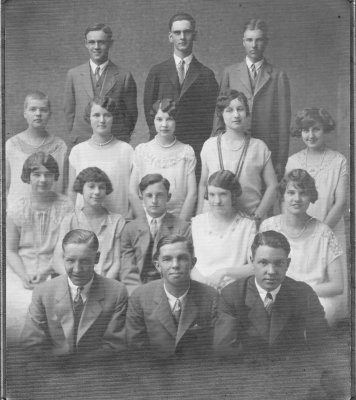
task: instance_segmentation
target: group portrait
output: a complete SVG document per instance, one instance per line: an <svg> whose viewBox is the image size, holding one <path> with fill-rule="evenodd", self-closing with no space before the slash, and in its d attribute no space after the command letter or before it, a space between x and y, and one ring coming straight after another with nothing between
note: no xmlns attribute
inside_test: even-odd
<svg viewBox="0 0 356 400"><path fill-rule="evenodd" d="M2 263L2 397L12 399L236 399L339 400L353 396L351 338L353 312L353 185L350 72L351 8L345 0L294 1L290 0L254 1L160 0L52 2L11 0L4 2L2 179L3 258Z"/></svg>

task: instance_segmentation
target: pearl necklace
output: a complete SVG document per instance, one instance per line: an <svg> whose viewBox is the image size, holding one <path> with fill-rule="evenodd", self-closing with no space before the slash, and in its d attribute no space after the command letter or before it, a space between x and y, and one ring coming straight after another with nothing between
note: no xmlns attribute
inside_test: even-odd
<svg viewBox="0 0 356 400"><path fill-rule="evenodd" d="M174 139L173 142L167 145L164 145L160 143L159 142L156 137L155 135L155 141L160 147L164 148L168 148L172 147L176 144L177 140L175 136L174 135Z"/></svg>
<svg viewBox="0 0 356 400"><path fill-rule="evenodd" d="M45 136L42 141L39 145L33 145L30 140L30 136L29 132L27 132L28 140L29 145L36 149L40 147L44 144L47 139L48 136Z"/></svg>
<svg viewBox="0 0 356 400"><path fill-rule="evenodd" d="M310 217L305 223L303 227L300 232L296 235L294 235L290 234L290 232L287 228L287 226L283 218L282 217L282 222L284 226L284 231L287 233L288 237L292 238L293 239L297 239L301 237L304 233L310 221L314 219L314 217Z"/></svg>
<svg viewBox="0 0 356 400"><path fill-rule="evenodd" d="M316 168L308 168L308 158L309 148L307 148L306 153L305 162L306 166L306 170L314 177L319 173L323 164L325 158L326 152L326 147L324 150L323 154L322 159L318 167Z"/></svg>
<svg viewBox="0 0 356 400"><path fill-rule="evenodd" d="M103 143L99 143L94 140L93 135L91 138L94 144L96 144L96 145L101 147L106 145L110 143L114 138L113 134L110 139L107 141Z"/></svg>

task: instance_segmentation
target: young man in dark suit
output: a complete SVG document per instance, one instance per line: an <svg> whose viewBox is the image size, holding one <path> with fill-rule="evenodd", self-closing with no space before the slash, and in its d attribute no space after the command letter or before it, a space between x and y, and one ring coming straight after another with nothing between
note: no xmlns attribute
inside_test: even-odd
<svg viewBox="0 0 356 400"><path fill-rule="evenodd" d="M85 45L89 52L90 60L84 64L69 70L66 79L64 101L64 110L67 127L72 146L90 138L92 134L92 130L90 126L84 119L85 109L91 99L95 96L107 96L112 98L117 105L112 132L118 139L128 142L137 121L138 112L137 109L137 93L136 84L131 73L116 65L109 60L109 51L113 43L111 28L103 23L99 23L86 29L85 34Z"/></svg>

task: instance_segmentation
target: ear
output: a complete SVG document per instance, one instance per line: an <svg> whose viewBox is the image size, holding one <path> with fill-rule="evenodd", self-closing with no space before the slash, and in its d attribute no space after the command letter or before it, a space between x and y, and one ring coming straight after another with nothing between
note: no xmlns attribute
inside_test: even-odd
<svg viewBox="0 0 356 400"><path fill-rule="evenodd" d="M153 263L155 267L160 274L161 275L162 275L160 266L158 260L154 260Z"/></svg>
<svg viewBox="0 0 356 400"><path fill-rule="evenodd" d="M196 41L198 38L198 32L196 31L194 31L193 36L193 41Z"/></svg>
<svg viewBox="0 0 356 400"><path fill-rule="evenodd" d="M167 195L167 202L169 202L171 198L172 194L169 192Z"/></svg>
<svg viewBox="0 0 356 400"><path fill-rule="evenodd" d="M173 43L173 33L171 32L169 32L168 37L170 43Z"/></svg>
<svg viewBox="0 0 356 400"><path fill-rule="evenodd" d="M287 261L287 265L286 270L288 270L291 260L291 258L288 258Z"/></svg>
<svg viewBox="0 0 356 400"><path fill-rule="evenodd" d="M100 252L97 252L95 262L96 265L99 261L100 255Z"/></svg>
<svg viewBox="0 0 356 400"><path fill-rule="evenodd" d="M250 262L253 263L254 259L254 258L251 254L250 258Z"/></svg>
<svg viewBox="0 0 356 400"><path fill-rule="evenodd" d="M111 48L113 44L114 41L111 39L109 42L109 46L107 47Z"/></svg>
<svg viewBox="0 0 356 400"><path fill-rule="evenodd" d="M138 196L141 201L142 199L143 201L143 196L140 190L138 193Z"/></svg>
<svg viewBox="0 0 356 400"><path fill-rule="evenodd" d="M192 269L193 269L197 261L197 258L196 257L192 257L192 258L191 262L192 261L191 265L192 263L191 268Z"/></svg>

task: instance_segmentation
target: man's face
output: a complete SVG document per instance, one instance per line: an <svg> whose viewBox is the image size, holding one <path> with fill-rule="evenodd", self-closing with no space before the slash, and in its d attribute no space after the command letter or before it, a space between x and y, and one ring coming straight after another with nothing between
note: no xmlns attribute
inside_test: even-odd
<svg viewBox="0 0 356 400"><path fill-rule="evenodd" d="M186 57L192 53L193 45L196 36L196 32L192 29L191 22L186 20L177 21L173 22L171 30L169 33L169 39L170 43L173 43L174 47L174 51L176 55Z"/></svg>
<svg viewBox="0 0 356 400"><path fill-rule="evenodd" d="M268 43L268 39L261 30L257 29L258 30L247 30L244 32L243 43L244 49L245 47L246 54L252 62L256 62L260 61L263 57L264 51Z"/></svg>
<svg viewBox="0 0 356 400"><path fill-rule="evenodd" d="M98 31L90 31L87 35L85 41L85 45L89 52L90 59L96 64L99 65L105 62L108 58L109 50L112 44L112 40L108 40L108 37L106 33L100 30Z"/></svg>
<svg viewBox="0 0 356 400"><path fill-rule="evenodd" d="M289 266L290 259L283 248L273 248L265 245L258 247L252 260L254 268L254 273L258 284L266 291L271 291L277 288L282 283L285 278L287 270Z"/></svg>
<svg viewBox="0 0 356 400"><path fill-rule="evenodd" d="M185 242L178 242L171 244L167 244L161 247L160 250L158 259L155 263L156 268L160 273L167 287L171 287L180 288L188 285L190 281L190 272L195 263L196 259L192 257Z"/></svg>
<svg viewBox="0 0 356 400"><path fill-rule="evenodd" d="M90 281L93 275L94 271L94 265L98 262L100 254L84 243L79 244L75 243L68 243L64 248L63 252L63 256L66 273L74 285L79 286L83 286Z"/></svg>
<svg viewBox="0 0 356 400"><path fill-rule="evenodd" d="M146 210L149 215L154 218L158 218L166 212L167 207L167 203L169 200L171 195L167 191L165 187L162 182L158 182L148 186L143 192L142 195L143 202Z"/></svg>

